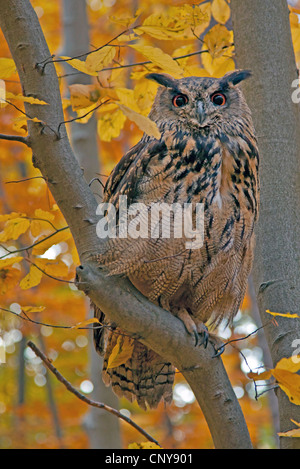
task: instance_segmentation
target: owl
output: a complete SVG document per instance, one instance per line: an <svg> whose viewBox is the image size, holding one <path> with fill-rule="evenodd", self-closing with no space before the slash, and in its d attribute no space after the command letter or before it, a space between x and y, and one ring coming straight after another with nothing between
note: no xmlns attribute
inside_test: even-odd
<svg viewBox="0 0 300 469"><path fill-rule="evenodd" d="M107 237L96 258L110 275L125 276L146 297L182 320L186 329L195 338L195 346L206 345L212 329L225 319L229 324L237 312L244 296L253 258L254 228L258 215L259 191L258 168L259 155L250 111L238 84L251 75L248 70L235 70L221 78L193 77L175 79L166 74L152 73L146 77L160 84L149 117L157 124L161 138L146 135L121 159L106 182L104 200L113 210L108 209L105 215L109 221L115 223L114 235ZM113 350L125 343L124 333L97 308L96 313L103 327L94 331L94 340L97 351L104 356L102 377L106 385L111 385L115 393L137 403L144 409L156 407L160 401L171 402L175 367L137 340L131 339L128 356L114 366L108 363ZM201 207L201 234L198 244L192 238L196 210L189 211L189 230L183 230L184 207ZM145 223L162 208L171 207L170 216L161 210L153 225ZM136 228L124 234L124 212L127 217L126 223ZM121 203L125 199L128 211L121 210ZM164 223L168 225L167 236L162 234ZM138 232L137 225L144 228Z"/></svg>

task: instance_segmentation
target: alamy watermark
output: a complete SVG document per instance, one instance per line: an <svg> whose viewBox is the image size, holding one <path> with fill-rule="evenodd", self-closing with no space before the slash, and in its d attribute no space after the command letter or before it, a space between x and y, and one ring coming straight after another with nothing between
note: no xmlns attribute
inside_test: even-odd
<svg viewBox="0 0 300 469"><path fill-rule="evenodd" d="M143 203L135 203L128 205L126 195L120 195L116 205L108 202L99 204L97 208L96 214L102 216L96 227L97 236L102 239L109 238L115 238L124 239L129 237L134 239L141 238L145 239L150 238L154 239L161 238L169 239L173 238L177 239L184 238L186 249L198 249L203 246L204 234L204 204L200 203L176 203L170 204L162 202L151 203L147 205Z"/></svg>
<svg viewBox="0 0 300 469"><path fill-rule="evenodd" d="M292 93L291 98L293 103L298 104L300 103L300 78L294 79L291 85L292 88L296 88Z"/></svg>
<svg viewBox="0 0 300 469"><path fill-rule="evenodd" d="M294 339L292 343L292 348L296 348L295 349L292 354L292 359L293 363L297 364L300 363L300 339Z"/></svg>
<svg viewBox="0 0 300 469"><path fill-rule="evenodd" d="M4 80L0 79L0 108L6 106L6 85Z"/></svg>
<svg viewBox="0 0 300 469"><path fill-rule="evenodd" d="M0 328L0 364L2 364L6 363L6 349L5 342L1 335L1 326Z"/></svg>

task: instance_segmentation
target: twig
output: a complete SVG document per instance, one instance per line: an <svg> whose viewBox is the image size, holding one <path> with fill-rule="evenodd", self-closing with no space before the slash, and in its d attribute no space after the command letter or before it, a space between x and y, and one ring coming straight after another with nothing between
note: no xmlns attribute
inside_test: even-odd
<svg viewBox="0 0 300 469"><path fill-rule="evenodd" d="M90 327L86 326L82 326L72 325L59 325L46 323L34 320L29 317L27 313L23 310L21 310L21 314L2 307L0 307L0 310L14 315L18 317L23 320L30 322L37 325L42 326L49 327L57 329L62 329L83 330L91 330L105 328L110 328L110 326L104 324L94 325Z"/></svg>
<svg viewBox="0 0 300 469"><path fill-rule="evenodd" d="M28 258L24 258L24 260L28 262L33 266L35 267L41 272L45 275L52 279L57 281L66 283L71 284L75 284L76 282L74 281L62 279L51 275L41 268L36 264Z"/></svg>
<svg viewBox="0 0 300 469"><path fill-rule="evenodd" d="M46 366L66 388L78 398L89 405L98 408L103 409L112 414L123 420L132 426L150 441L160 446L158 442L142 428L134 422L128 417L124 415L117 410L103 403L92 400L88 398L77 390L73 386L52 364L51 362L45 355L33 342L30 341L26 343L32 350L43 362Z"/></svg>
<svg viewBox="0 0 300 469"><path fill-rule="evenodd" d="M28 138L23 136L13 135L0 134L0 139L5 140L14 141L22 143L30 147L30 144Z"/></svg>
<svg viewBox="0 0 300 469"><path fill-rule="evenodd" d="M127 64L120 65L112 67L106 67L98 71L98 73L126 68L131 68L131 67L148 65L152 63L152 62L148 60L149 61L138 62ZM206 53L210 53L209 52L208 48L206 51L206 49L186 54L181 56L173 57L173 60L178 60ZM60 74L60 78L65 78L66 76L70 76L83 73L85 72L77 71L76 72L72 72L67 74L61 75ZM232 44L229 46L224 46L223 49L225 49L232 46Z"/></svg>
<svg viewBox="0 0 300 469"><path fill-rule="evenodd" d="M6 249L7 251L7 253L0 257L0 260L3 259L9 255L29 250L42 243L50 238L59 232L63 231L69 228L68 226L56 230L54 233L52 233L41 240L38 241L30 245L22 248L10 251L11 250Z"/></svg>
<svg viewBox="0 0 300 469"><path fill-rule="evenodd" d="M35 179L42 179L46 181L46 179L42 176L34 176L36 177L31 177L18 180L6 181L5 184L20 183Z"/></svg>
<svg viewBox="0 0 300 469"><path fill-rule="evenodd" d="M70 123L77 121L84 118L95 111L96 110L103 105L109 102L110 100L111 99L107 99L106 101L100 103L83 115L82 116L78 116L68 120L60 122L59 126L58 127L58 135L60 135L60 129L63 124Z"/></svg>
<svg viewBox="0 0 300 469"><path fill-rule="evenodd" d="M222 348L234 342L236 342L240 341L245 340L253 335L255 335L258 331L262 329L269 324L269 323L273 321L271 320L265 324L257 328L253 331L247 335L245 336L233 339L230 340L226 342L222 345ZM217 350L221 349L221 347L220 346Z"/></svg>
<svg viewBox="0 0 300 469"><path fill-rule="evenodd" d="M65 59L59 58L61 59L54 59L54 55L53 54L49 60L47 59L43 61L36 64L36 67L40 69L42 73L44 72L45 68L49 63L62 62L68 62L74 59L79 59L83 57L85 57L98 51L109 45L114 41L124 34L126 34L131 29L127 29L116 36L105 44L97 48L87 52ZM122 47L119 45L113 45L111 46L118 47ZM43 65L42 67L40 66Z"/></svg>

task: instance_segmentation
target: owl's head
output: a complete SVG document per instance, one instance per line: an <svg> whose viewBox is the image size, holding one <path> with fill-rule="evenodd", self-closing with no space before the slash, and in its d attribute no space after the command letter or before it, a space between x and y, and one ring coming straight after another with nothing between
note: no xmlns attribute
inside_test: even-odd
<svg viewBox="0 0 300 469"><path fill-rule="evenodd" d="M237 70L227 73L223 78L199 77L188 77L180 79L175 79L169 75L154 73L148 74L147 78L154 80L160 85L150 116L158 124L168 122L171 126L173 122L178 126L188 128L195 131L204 129L208 130L213 127L226 127L234 122L243 118L247 120L250 116L250 112L243 95L238 86L239 83L250 76L251 72L247 70Z"/></svg>

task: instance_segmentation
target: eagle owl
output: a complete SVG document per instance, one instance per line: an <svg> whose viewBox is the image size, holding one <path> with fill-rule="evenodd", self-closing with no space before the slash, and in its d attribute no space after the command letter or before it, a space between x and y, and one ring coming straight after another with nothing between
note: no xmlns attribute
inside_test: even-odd
<svg viewBox="0 0 300 469"><path fill-rule="evenodd" d="M147 78L154 80L160 85L149 117L156 123L161 135L160 139L145 134L139 142L118 163L106 183L104 201L114 205L118 236L108 237L97 257L100 263L107 267L108 275L125 275L139 291L153 302L168 310L182 320L188 332L194 335L196 344L207 343L207 331L205 323L213 327L225 318L230 322L237 312L245 293L253 256L253 230L258 214L259 187L258 174L258 150L250 111L238 86L240 82L250 76L250 71L238 70L226 74L223 78L191 77L175 79L166 74L150 73ZM110 384L117 395L126 397L131 401L135 399L142 408L155 407L162 400L167 403L171 400L175 368L161 357L137 340L133 341L129 358L115 366L108 366L108 360L123 332L100 311L96 309L96 315L104 327L93 332L97 352L104 354L103 379L106 384ZM146 207L146 216L154 204L203 204L203 237L201 245L195 247L187 243L187 235L177 236L120 236L120 196L126 196L128 205L141 204ZM174 213L170 223L174 231L176 227Z"/></svg>

